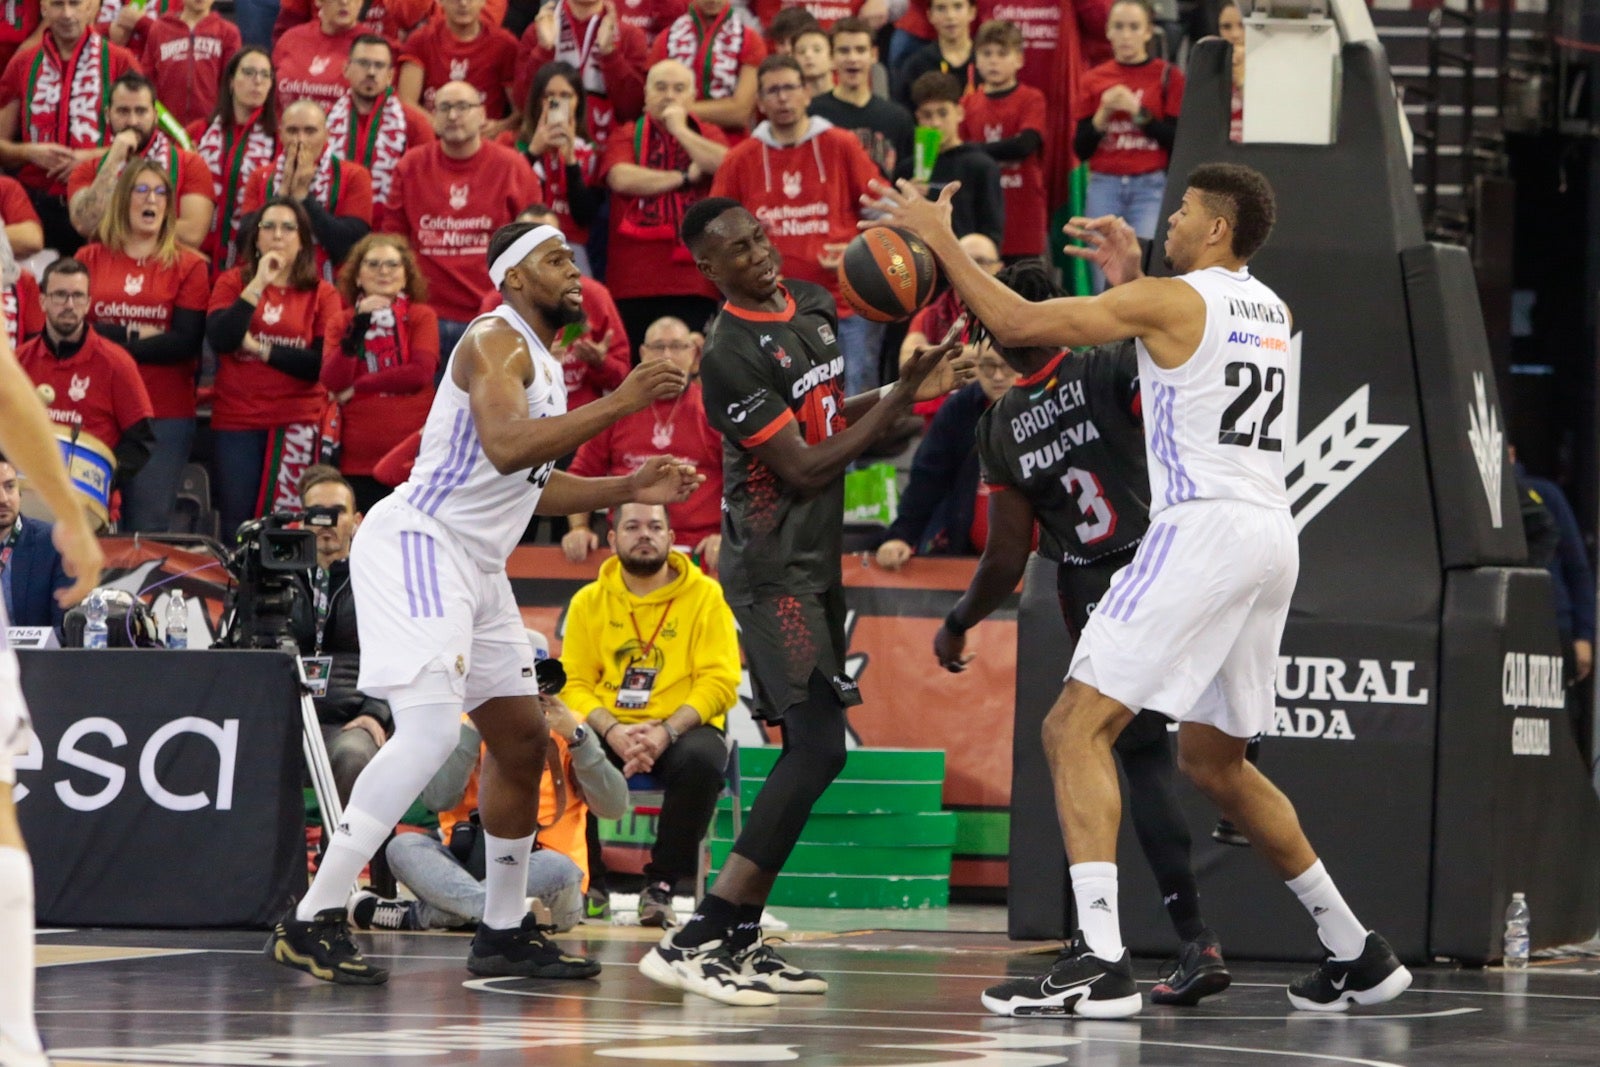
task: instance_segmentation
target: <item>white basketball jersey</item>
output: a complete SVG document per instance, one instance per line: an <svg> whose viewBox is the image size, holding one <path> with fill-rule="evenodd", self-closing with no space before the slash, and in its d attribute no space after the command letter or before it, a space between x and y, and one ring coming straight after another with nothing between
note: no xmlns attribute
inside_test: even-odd
<svg viewBox="0 0 1600 1067"><path fill-rule="evenodd" d="M1156 365L1142 342L1137 343L1151 494L1150 517L1175 504L1197 499L1235 500L1285 510L1289 505L1285 486L1283 420L1290 349L1289 311L1278 296L1244 270L1236 272L1214 267L1180 276L1206 301L1205 333L1192 357L1182 366L1168 371Z"/></svg>
<svg viewBox="0 0 1600 1067"><path fill-rule="evenodd" d="M395 490L397 495L450 530L484 572L501 571L526 528L555 463L547 463L537 469L500 474L483 453L472 415L469 396L453 382L453 352L424 426L420 450L409 479ZM504 305L474 320L498 317L518 331L526 341L533 358L533 379L526 389L529 417L539 418L563 415L567 410L562 368L519 315Z"/></svg>

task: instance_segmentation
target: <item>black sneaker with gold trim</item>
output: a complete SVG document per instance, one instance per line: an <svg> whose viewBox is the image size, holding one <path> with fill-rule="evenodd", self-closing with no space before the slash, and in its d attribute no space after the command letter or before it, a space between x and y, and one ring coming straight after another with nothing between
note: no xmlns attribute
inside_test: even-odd
<svg viewBox="0 0 1600 1067"><path fill-rule="evenodd" d="M292 909L275 927L265 947L265 954L277 963L309 974L318 979L338 984L361 985L380 985L388 981L389 973L366 962L351 938L344 907L319 911L310 922L297 921Z"/></svg>

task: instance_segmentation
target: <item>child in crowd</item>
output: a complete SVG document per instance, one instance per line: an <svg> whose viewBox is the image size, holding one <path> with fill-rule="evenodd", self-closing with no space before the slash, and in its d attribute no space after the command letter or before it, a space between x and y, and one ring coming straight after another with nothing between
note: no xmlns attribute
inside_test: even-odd
<svg viewBox="0 0 1600 1067"><path fill-rule="evenodd" d="M938 154L926 183L928 197L937 198L944 186L953 181L962 183L952 202L952 227L958 236L982 232L997 244L1001 242L1005 226L1005 209L1001 191L999 165L979 146L962 142L960 129L964 113L961 103L963 87L953 75L939 71L931 71L920 76L911 88L917 126L937 130L939 134ZM897 167L897 178L916 178L914 157L901 160Z"/></svg>
<svg viewBox="0 0 1600 1067"><path fill-rule="evenodd" d="M791 51L799 63L807 85L813 97L831 92L835 85L831 43L828 35L818 24L814 23L799 33L791 42Z"/></svg>
<svg viewBox="0 0 1600 1067"><path fill-rule="evenodd" d="M975 40L976 62L981 88L963 97L964 118L960 127L963 139L980 145L1000 166L1000 180L1005 212L1005 229L1000 251L1007 261L1044 255L1048 210L1043 171L1044 137L1047 121L1047 104L1044 94L1031 86L1019 84L1018 76L1024 61L1024 42L1020 27L1007 20L991 20L982 24Z"/></svg>
<svg viewBox="0 0 1600 1067"><path fill-rule="evenodd" d="M919 77L927 72L938 71L954 75L964 91L975 86L971 26L976 11L971 0L932 0L929 9L929 18L938 34L937 39L921 47L902 62L896 71L895 96L903 104L915 109L911 90Z"/></svg>

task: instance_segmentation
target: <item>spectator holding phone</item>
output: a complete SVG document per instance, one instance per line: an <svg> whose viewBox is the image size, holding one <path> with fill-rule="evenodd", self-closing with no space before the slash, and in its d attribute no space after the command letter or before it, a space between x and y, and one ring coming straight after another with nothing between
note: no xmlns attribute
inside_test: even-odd
<svg viewBox="0 0 1600 1067"><path fill-rule="evenodd" d="M500 143L511 145L528 159L545 192L548 206L557 214L559 227L573 247L583 274L591 274L583 247L589 241L589 227L604 200L604 191L597 187L599 155L588 138L586 122L586 92L576 69L563 61L552 61L537 70L519 128L500 135Z"/></svg>

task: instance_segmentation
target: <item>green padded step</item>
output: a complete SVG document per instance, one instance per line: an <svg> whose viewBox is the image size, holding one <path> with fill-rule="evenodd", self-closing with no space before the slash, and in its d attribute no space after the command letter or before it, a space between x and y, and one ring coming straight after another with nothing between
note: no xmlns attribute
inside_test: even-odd
<svg viewBox="0 0 1600 1067"><path fill-rule="evenodd" d="M847 845L812 844L803 841L798 844L783 869L784 874L801 874L893 877L908 876L949 878L951 866L951 848L863 848ZM712 865L719 868L731 850L732 841L712 839L711 848Z"/></svg>
<svg viewBox="0 0 1600 1067"><path fill-rule="evenodd" d="M876 847L936 847L951 848L959 838L959 818L954 812L927 812L912 814L868 815L812 814L804 828L801 839L812 844ZM733 834L731 810L725 809L717 813L713 826L713 837L730 841Z"/></svg>
<svg viewBox="0 0 1600 1067"><path fill-rule="evenodd" d="M777 879L767 903L771 906L882 909L943 908L949 904L949 882L947 877L911 877L895 878L829 875L802 875L785 873Z"/></svg>
<svg viewBox="0 0 1600 1067"><path fill-rule="evenodd" d="M840 780L874 781L944 781L946 769L945 751L936 749L871 749L851 749L847 754L845 768L839 776ZM740 772L746 778L765 779L781 753L781 748L776 746L741 746L739 750Z"/></svg>
<svg viewBox="0 0 1600 1067"><path fill-rule="evenodd" d="M814 814L903 814L936 813L941 810L943 786L942 780L909 782L855 781L837 780L826 789L813 809ZM742 780L741 800L744 810L748 811L765 780ZM731 810L731 798L723 797L718 800L719 810Z"/></svg>

